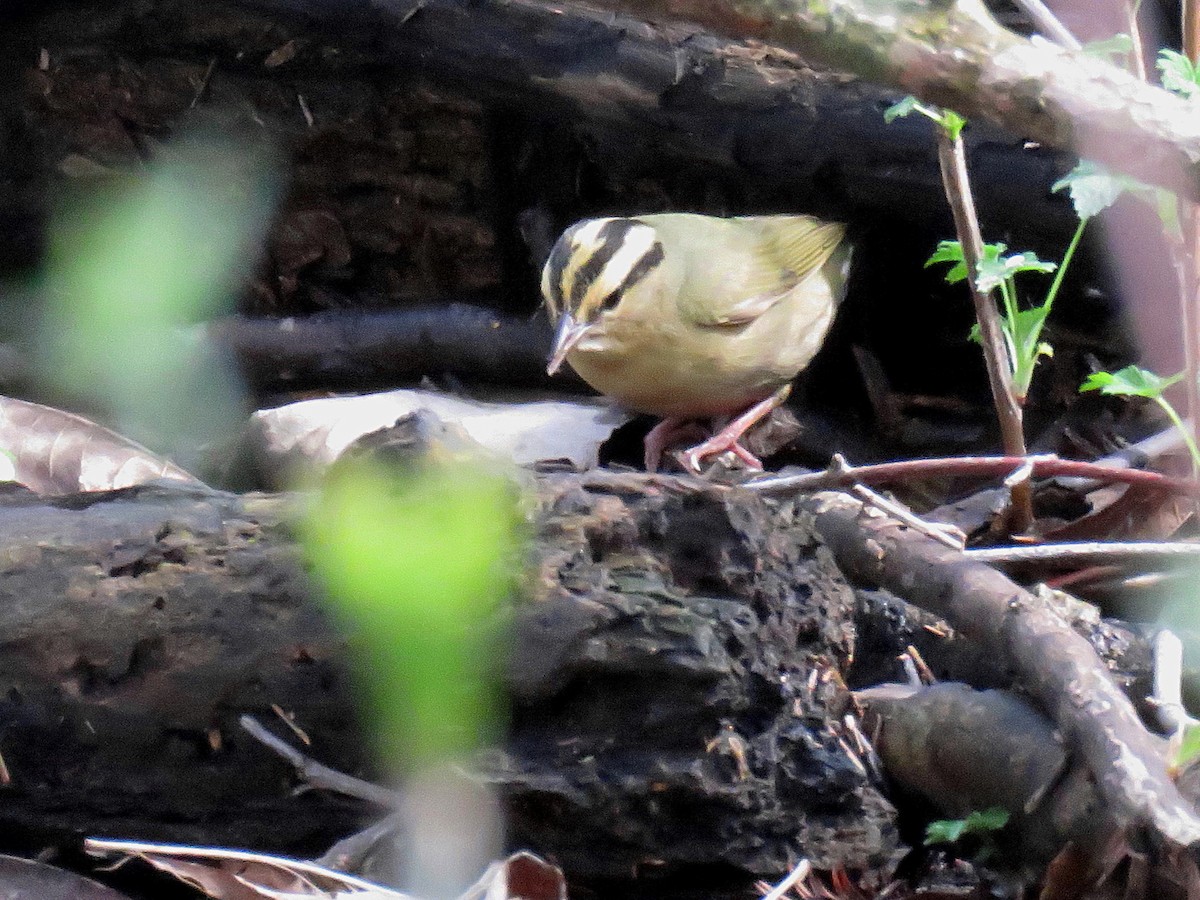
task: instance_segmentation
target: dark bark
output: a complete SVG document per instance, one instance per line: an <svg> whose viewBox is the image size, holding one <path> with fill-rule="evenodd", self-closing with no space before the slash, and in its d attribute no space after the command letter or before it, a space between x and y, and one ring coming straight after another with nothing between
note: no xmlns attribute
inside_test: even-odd
<svg viewBox="0 0 1200 900"><path fill-rule="evenodd" d="M512 317L487 308L457 303L382 312L330 312L297 319L227 319L210 327L215 343L233 356L241 372L256 390L291 390L314 386L362 389L375 385L391 385L447 375L473 382L490 381L514 385L541 386L550 384L545 365L552 337L546 320Z"/></svg>
<svg viewBox="0 0 1200 900"><path fill-rule="evenodd" d="M807 527L777 514L758 496L681 479L601 475L543 475L536 491L530 570L515 615L508 683L513 699L513 728L507 746L484 756L482 767L507 798L513 843L553 856L575 875L622 879L649 860L662 860L655 872L697 862L774 875L806 855L819 865L885 869L898 848L892 810L841 742L839 721L848 697L838 678L816 677L852 652L854 597ZM356 724L343 638L326 624L286 526L287 501L156 486L45 502L14 492L0 502L0 680L8 692L0 708L0 750L13 776L0 809L0 826L61 833L229 844L303 852L356 830L365 807L313 791L293 797L290 765L239 731L236 718L246 711L271 724L273 703L292 713L314 742L305 752L338 770L370 774L365 738Z"/></svg>

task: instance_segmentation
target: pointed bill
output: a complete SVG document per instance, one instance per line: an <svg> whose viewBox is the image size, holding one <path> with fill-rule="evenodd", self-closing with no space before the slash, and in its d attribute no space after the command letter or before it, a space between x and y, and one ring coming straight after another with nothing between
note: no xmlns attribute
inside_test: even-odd
<svg viewBox="0 0 1200 900"><path fill-rule="evenodd" d="M583 336L589 326L584 323L577 323L570 314L564 312L559 321L556 332L554 344L547 367L547 375L554 375L565 361L568 354Z"/></svg>

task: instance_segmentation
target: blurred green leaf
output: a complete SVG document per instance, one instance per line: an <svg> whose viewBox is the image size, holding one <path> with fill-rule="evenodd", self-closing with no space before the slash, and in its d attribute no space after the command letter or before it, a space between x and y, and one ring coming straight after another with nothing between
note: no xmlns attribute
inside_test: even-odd
<svg viewBox="0 0 1200 900"><path fill-rule="evenodd" d="M1173 760L1173 768L1177 771L1184 769L1200 757L1200 726L1190 725L1185 728L1182 740Z"/></svg>
<svg viewBox="0 0 1200 900"><path fill-rule="evenodd" d="M919 102L915 96L909 95L888 107L883 114L885 123L891 124L895 119L905 117L918 110L920 106Z"/></svg>
<svg viewBox="0 0 1200 900"><path fill-rule="evenodd" d="M1010 815L1008 811L999 807L992 807L985 810L972 812L965 819L955 820L938 820L927 824L925 846L941 843L953 843L970 834L986 834L1000 830L1008 823Z"/></svg>
<svg viewBox="0 0 1200 900"><path fill-rule="evenodd" d="M118 429L160 447L164 440L182 447L228 432L231 417L240 417L239 389L225 361L216 359L205 341L185 329L231 308L232 296L255 265L274 199L273 183L264 156L223 137L193 134L163 148L144 176L112 180L60 208L51 225L45 283L47 306L37 347L39 376L58 391L109 411Z"/></svg>
<svg viewBox="0 0 1200 900"><path fill-rule="evenodd" d="M1156 64L1160 74L1163 87L1187 99L1191 99L1200 94L1200 70L1187 56L1174 50L1163 48L1159 52Z"/></svg>
<svg viewBox="0 0 1200 900"><path fill-rule="evenodd" d="M1113 373L1107 372L1096 372L1088 376L1080 387L1080 392L1099 390L1103 395L1118 396L1133 396L1154 399L1161 397L1166 389L1183 378L1183 372L1167 379L1134 365L1130 365Z"/></svg>
<svg viewBox="0 0 1200 900"><path fill-rule="evenodd" d="M1116 174L1089 160L1080 160L1078 165L1052 185L1052 191L1057 192L1067 189L1077 214L1082 219L1089 219L1115 203L1123 192L1139 186L1139 182L1127 176Z"/></svg>
<svg viewBox="0 0 1200 900"><path fill-rule="evenodd" d="M455 465L399 475L366 458L341 465L333 470L303 526L305 550L335 609L359 651L360 668L382 747L389 759L420 767L468 752L494 736L504 713L496 678L505 649L498 637L498 614L512 587L520 542L515 488L510 480L491 471Z"/></svg>

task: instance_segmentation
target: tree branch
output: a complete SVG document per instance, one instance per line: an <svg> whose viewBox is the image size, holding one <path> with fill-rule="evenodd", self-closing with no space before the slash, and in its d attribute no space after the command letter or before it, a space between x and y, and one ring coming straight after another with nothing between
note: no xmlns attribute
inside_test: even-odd
<svg viewBox="0 0 1200 900"><path fill-rule="evenodd" d="M984 118L1046 145L1073 150L1144 181L1165 187L1192 198L1200 198L1200 123L1191 104L1104 61L1011 33L997 23L979 0L901 0L886 4L855 0L599 0L605 7L647 16L694 21L721 32L775 42L811 59L905 91L967 116Z"/></svg>

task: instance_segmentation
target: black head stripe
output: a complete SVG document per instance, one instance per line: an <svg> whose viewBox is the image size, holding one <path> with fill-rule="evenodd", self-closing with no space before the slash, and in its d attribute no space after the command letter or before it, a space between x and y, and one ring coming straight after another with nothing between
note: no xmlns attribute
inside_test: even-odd
<svg viewBox="0 0 1200 900"><path fill-rule="evenodd" d="M656 240L648 251L640 257L634 266L616 289L608 294L600 301L599 308L603 310L609 310L616 306L621 297L664 261L664 251L662 243Z"/></svg>
<svg viewBox="0 0 1200 900"><path fill-rule="evenodd" d="M572 251L570 239L571 232L568 231L556 242L546 263L546 268L549 274L548 282L551 295L550 299L555 307L562 311L564 301L561 284L562 275L570 260Z"/></svg>
<svg viewBox="0 0 1200 900"><path fill-rule="evenodd" d="M633 225L628 219L614 219L605 223L598 232L593 245L595 250L578 269L571 287L571 294L569 304L571 308L578 308L588 288L601 273L622 246Z"/></svg>

